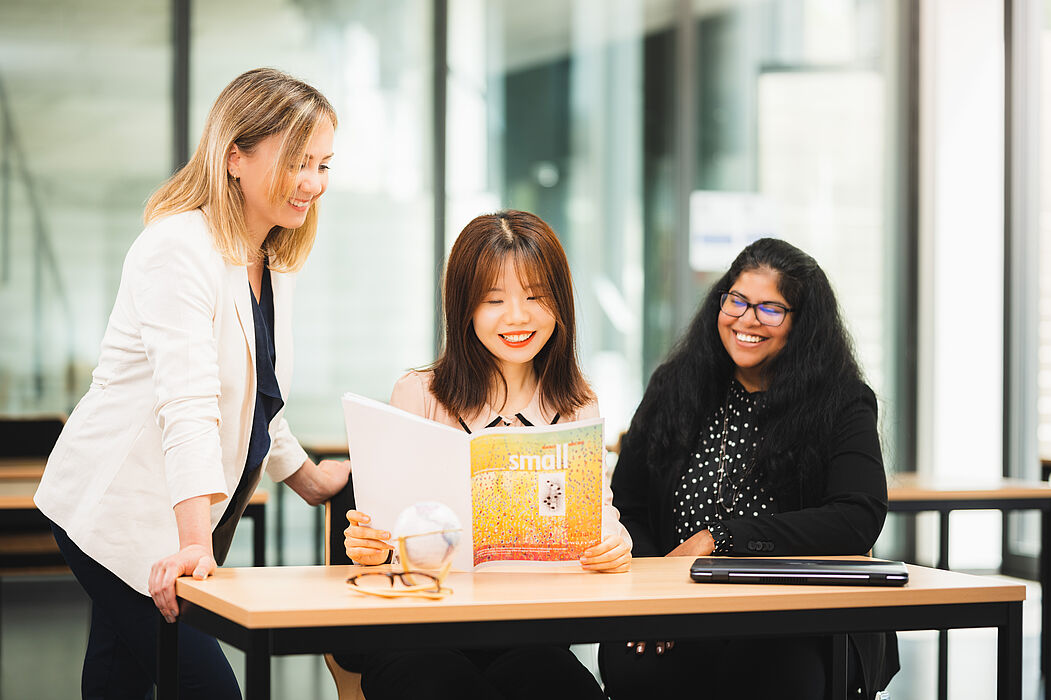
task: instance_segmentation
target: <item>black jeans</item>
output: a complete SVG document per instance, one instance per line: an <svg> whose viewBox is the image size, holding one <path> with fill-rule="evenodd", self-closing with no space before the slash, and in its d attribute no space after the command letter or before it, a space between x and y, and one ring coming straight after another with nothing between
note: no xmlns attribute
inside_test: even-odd
<svg viewBox="0 0 1051 700"><path fill-rule="evenodd" d="M362 673L362 690L367 700L400 700L406 698L426 698L436 700L603 700L603 693L593 676L565 646L524 646L509 649L380 651L357 655L337 655L336 660L342 667Z"/></svg>
<svg viewBox="0 0 1051 700"><path fill-rule="evenodd" d="M803 637L689 641L676 641L674 646L659 657L654 650L654 642L649 641L644 654L638 655L623 642L605 643L600 646L599 661L607 695L614 700L631 700L635 698L673 698L697 700L732 698L736 700L760 699L793 700L820 700L828 695L832 649L829 637ZM851 652L849 656L848 681L856 686L860 679L859 669Z"/></svg>
<svg viewBox="0 0 1051 700"><path fill-rule="evenodd" d="M85 700L142 700L151 697L157 674L158 625L165 624L151 598L136 591L77 547L63 529L52 523L54 537L68 565L92 601L91 626L82 675L82 695ZM179 670L181 699L240 700L241 694L232 670L216 639L190 627L179 624Z"/></svg>

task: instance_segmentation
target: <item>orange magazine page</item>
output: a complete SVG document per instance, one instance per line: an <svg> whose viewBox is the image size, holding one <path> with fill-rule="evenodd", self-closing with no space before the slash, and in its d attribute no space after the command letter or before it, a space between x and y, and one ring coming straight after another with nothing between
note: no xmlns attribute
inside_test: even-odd
<svg viewBox="0 0 1051 700"><path fill-rule="evenodd" d="M599 542L601 535L603 465L604 461L603 420L529 429L493 429L471 437L471 490L474 564L501 561L564 562L577 560L587 548Z"/></svg>

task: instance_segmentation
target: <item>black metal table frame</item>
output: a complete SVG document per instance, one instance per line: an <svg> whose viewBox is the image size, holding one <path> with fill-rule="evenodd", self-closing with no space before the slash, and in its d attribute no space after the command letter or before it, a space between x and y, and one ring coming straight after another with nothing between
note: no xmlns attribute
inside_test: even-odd
<svg viewBox="0 0 1051 700"><path fill-rule="evenodd" d="M487 621L249 629L203 607L183 601L182 621L246 652L246 700L269 699L271 656L361 651L377 648L411 648L478 646L480 639L493 646L541 643L582 643L643 638L669 638L688 639L798 635L802 629L808 634L825 634L834 636L833 687L838 697L847 698L845 633L960 628L997 628L997 700L1021 700L1022 601L961 603L938 605L918 604L884 607L709 613ZM177 659L178 626L161 622L158 649L158 700L176 699L178 686Z"/></svg>
<svg viewBox="0 0 1051 700"><path fill-rule="evenodd" d="M1032 497L1014 498L980 498L954 497L908 500L890 500L889 512L917 514L924 512L937 512L939 516L939 547L936 568L949 571L949 515L955 510L998 510L1005 514L1010 511L1025 510L1038 510L1041 514L1041 536L1038 574L1042 592L1040 669L1043 677L1048 678L1048 664L1051 659L1051 604L1047 604L1051 597L1048 591L1051 584L1051 558L1047 554L1051 545L1051 497ZM947 700L948 674L948 637L946 629L940 629L938 648L938 700Z"/></svg>
<svg viewBox="0 0 1051 700"><path fill-rule="evenodd" d="M253 531L252 535L253 539L253 567L262 567L266 566L266 511L264 503L248 503L241 518L248 518L252 519Z"/></svg>

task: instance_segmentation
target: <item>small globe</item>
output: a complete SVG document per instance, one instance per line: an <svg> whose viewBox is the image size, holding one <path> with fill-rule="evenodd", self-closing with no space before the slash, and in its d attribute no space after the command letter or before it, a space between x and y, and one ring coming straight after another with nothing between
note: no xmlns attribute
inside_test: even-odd
<svg viewBox="0 0 1051 700"><path fill-rule="evenodd" d="M420 569L440 569L451 560L453 554L461 539L461 524L455 513L443 503L432 501L425 501L414 504L403 510L396 520L392 533L394 539L404 537L405 552L411 566Z"/></svg>

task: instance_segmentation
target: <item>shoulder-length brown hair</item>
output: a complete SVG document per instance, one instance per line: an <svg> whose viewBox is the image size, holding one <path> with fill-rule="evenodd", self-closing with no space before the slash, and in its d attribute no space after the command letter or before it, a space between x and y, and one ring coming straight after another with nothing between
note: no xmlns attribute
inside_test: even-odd
<svg viewBox="0 0 1051 700"><path fill-rule="evenodd" d="M285 201L295 189L295 179L288 174L295 172L318 125L325 119L337 126L335 111L325 97L313 87L278 70L262 68L249 71L237 77L223 90L210 110L199 144L190 161L157 190L147 202L144 219L147 224L166 216L203 208L210 226L216 247L229 264L244 265L259 257L260 251L251 249L244 220L244 197L239 182L228 173L228 155L233 145L250 154L261 141L273 135L280 135L282 139L277 160L271 167L269 194L271 204ZM317 200L311 203L304 224L296 229L274 228L263 243L262 252L269 256L269 267L280 272L294 272L302 267L313 245L317 227Z"/></svg>
<svg viewBox="0 0 1051 700"><path fill-rule="evenodd" d="M533 287L540 301L554 316L556 328L533 362L539 385L541 406L569 416L595 399L579 367L576 352L575 315L572 281L567 258L556 234L542 219L528 212L509 210L474 218L461 232L450 252L444 277L443 298L445 327L443 352L433 365L432 393L451 414L463 416L473 416L487 403L499 407L506 397L507 387L496 360L476 336L472 317L488 290L494 286L507 260L512 259L520 281Z"/></svg>

